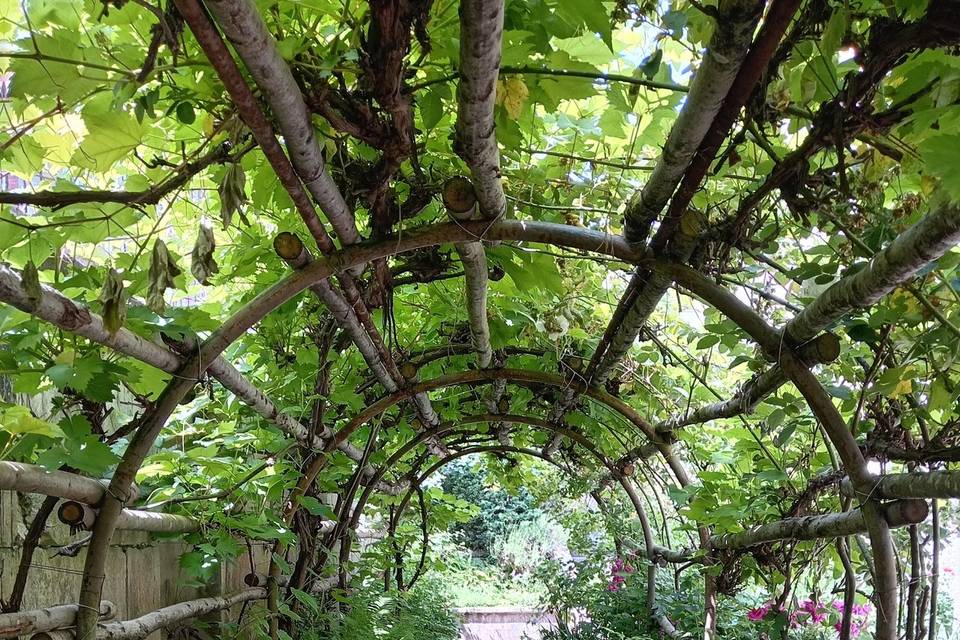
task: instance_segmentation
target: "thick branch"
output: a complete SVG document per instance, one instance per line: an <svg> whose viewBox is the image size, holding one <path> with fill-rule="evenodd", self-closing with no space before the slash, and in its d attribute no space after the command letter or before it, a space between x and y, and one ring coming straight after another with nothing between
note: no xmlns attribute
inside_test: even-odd
<svg viewBox="0 0 960 640"><path fill-rule="evenodd" d="M850 511L825 515L790 518L750 528L740 533L719 535L711 537L709 547L715 549L734 549L751 547L759 544L781 540L808 540L839 537L867 532L867 527L863 513L859 508ZM926 519L928 512L927 503L921 500L904 500L883 505L880 510L883 518L891 528L901 527L921 522Z"/></svg>
<svg viewBox="0 0 960 640"><path fill-rule="evenodd" d="M317 139L310 114L300 89L286 62L282 57L255 4L249 0L211 0L206 5L245 64L270 106L289 151L291 162L305 185L332 225L344 245L353 244L360 239L353 215L333 179L326 169L322 151Z"/></svg>
<svg viewBox="0 0 960 640"><path fill-rule="evenodd" d="M469 167L481 216L492 219L500 218L506 211L506 202L501 181L499 156L494 123L494 106L500 58L504 11L503 0L464 0L459 7L461 33L460 48L460 63L461 75L458 87L458 113L456 127L456 150ZM487 268L483 245L477 241L455 245L465 272L467 307L473 341L481 368L490 367L492 354L486 308L487 294Z"/></svg>
<svg viewBox="0 0 960 640"><path fill-rule="evenodd" d="M242 590L227 596L204 598L171 605L130 620L98 625L96 632L96 640L140 640L159 630L177 626L187 621L235 606L235 605L266 598L266 588L254 587ZM50 635L37 633L32 640L54 640Z"/></svg>
<svg viewBox="0 0 960 640"><path fill-rule="evenodd" d="M683 178L670 203L669 210L655 236L651 246L658 250L663 249L663 243L674 234L676 227L704 179L723 142L728 136L735 121L769 64L793 16L801 5L801 0L775 0L771 5L765 16L760 30L752 44L720 108L703 138L695 155L684 173Z"/></svg>
<svg viewBox="0 0 960 640"><path fill-rule="evenodd" d="M468 243L457 243L455 246L464 269L467 301L467 309L471 333L471 339L477 355L477 360L480 367L485 368L490 367L493 357L487 313L487 287L488 275L485 250L481 242L470 242Z"/></svg>
<svg viewBox="0 0 960 640"><path fill-rule="evenodd" d="M59 208L68 205L86 203L114 203L144 205L154 205L167 195L183 187L191 178L210 165L227 160L229 156L229 145L220 145L196 160L184 163L172 175L156 185L145 190L137 191L84 190L70 191L41 191L29 193L0 193L0 204L30 205L34 206Z"/></svg>
<svg viewBox="0 0 960 640"><path fill-rule="evenodd" d="M458 88L458 114L456 126L456 152L469 166L482 217L493 219L501 217L507 208L501 182L500 163L493 116L500 59L505 4L500 0L465 0L460 3L460 80Z"/></svg>
<svg viewBox="0 0 960 640"><path fill-rule="evenodd" d="M881 252L872 258L868 264L854 273L843 277L820 295L786 325L784 334L791 343L798 344L809 339L854 309L868 307L911 278L928 263L939 258L960 242L960 206L942 202L908 229L899 235Z"/></svg>
<svg viewBox="0 0 960 640"><path fill-rule="evenodd" d="M33 493L82 502L86 504L96 505L102 500L107 482L84 477L76 474L63 471L52 471L36 465L6 461L0 461L0 490L16 491L22 493Z"/></svg>
<svg viewBox="0 0 960 640"><path fill-rule="evenodd" d="M720 17L703 62L698 70L683 108L671 130L661 158L643 188L630 202L625 213L624 235L630 243L642 243L647 237L650 227L672 196L727 96L745 56L763 5L752 0L726 0L720 4ZM592 384L602 384L612 373L614 368L637 338L641 329L671 284L665 275L638 270L632 279L592 359L588 371ZM685 263L695 248L702 221L694 211L681 211L676 221L666 226L660 236L663 255Z"/></svg>
<svg viewBox="0 0 960 640"><path fill-rule="evenodd" d="M36 610L31 610L5 614L0 614L0 638L13 638L48 631L70 627L74 625L78 608L77 604L64 604ZM102 618L107 620L111 619L116 615L117 607L111 602L103 600L100 604L100 614Z"/></svg>
<svg viewBox="0 0 960 640"><path fill-rule="evenodd" d="M632 199L626 210L624 236L631 242L644 242L651 224L664 208L675 190L728 93L745 56L764 4L755 0L721 0L719 7L719 15L713 36L701 64L694 77L685 103L672 127L660 159L640 193Z"/></svg>
<svg viewBox="0 0 960 640"><path fill-rule="evenodd" d="M930 471L893 474L886 474L877 478L870 493L872 497L879 499L906 499L910 498L941 499L951 499L960 498L960 472L952 471ZM859 495L848 480L844 480L841 485L841 490L844 495L856 497Z"/></svg>
<svg viewBox="0 0 960 640"><path fill-rule="evenodd" d="M192 518L179 515L131 509L122 509L116 523L116 529L172 534L183 533L190 533L200 529L200 523ZM83 530L89 531L93 529L97 518L97 510L87 504L71 500L61 504L58 511L58 518L65 524Z"/></svg>

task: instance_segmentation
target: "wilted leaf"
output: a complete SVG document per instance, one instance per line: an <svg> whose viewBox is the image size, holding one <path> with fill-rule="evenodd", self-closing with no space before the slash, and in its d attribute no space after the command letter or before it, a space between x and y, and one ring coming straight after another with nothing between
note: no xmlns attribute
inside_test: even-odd
<svg viewBox="0 0 960 640"><path fill-rule="evenodd" d="M99 299L103 307L103 314L104 324L110 334L115 334L122 326L126 316L126 297L124 293L124 285L122 277L116 270L111 268L104 283Z"/></svg>
<svg viewBox="0 0 960 640"><path fill-rule="evenodd" d="M215 246L215 240L213 232L211 228L205 224L201 223L198 233L197 239L191 254L191 271L197 281L204 285L209 285L208 281L209 277L219 272L219 268L213 256Z"/></svg>
<svg viewBox="0 0 960 640"><path fill-rule="evenodd" d="M505 80L500 80L497 82L495 103L504 107L510 119L514 120L518 119L529 94L529 90L523 80L515 76L513 76Z"/></svg>
<svg viewBox="0 0 960 640"><path fill-rule="evenodd" d="M233 217L234 213L238 213L245 224L249 224L243 213L242 207L247 201L245 190L245 174L242 167L239 163L232 163L225 173L222 181L218 188L221 204L221 217L224 228L229 227Z"/></svg>
<svg viewBox="0 0 960 640"><path fill-rule="evenodd" d="M29 302L34 306L38 305L43 295L42 287L39 280L39 274L36 266L31 259L25 266L22 273L23 279L23 285Z"/></svg>
<svg viewBox="0 0 960 640"><path fill-rule="evenodd" d="M149 284L147 300L147 306L159 315L163 314L165 308L164 293L166 289L174 287L174 278L182 273L176 265L163 240L157 239L153 249L149 271Z"/></svg>

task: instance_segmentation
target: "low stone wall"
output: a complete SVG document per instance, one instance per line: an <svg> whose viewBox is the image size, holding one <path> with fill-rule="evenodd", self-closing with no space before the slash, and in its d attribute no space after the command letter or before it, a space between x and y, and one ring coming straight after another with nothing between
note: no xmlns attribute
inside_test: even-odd
<svg viewBox="0 0 960 640"><path fill-rule="evenodd" d="M221 569L215 580L201 588L187 586L187 577L180 567L180 556L190 547L176 540L160 540L144 532L116 531L107 561L103 597L117 605L119 621L137 617L161 607L196 598L227 593L243 588L243 578L250 570L250 562L246 554ZM49 545L60 545L86 534L71 536L67 527L59 523L54 512L50 519L49 533L45 539L46 546L37 549L34 554L22 609L31 609L76 602L80 587L85 551L81 550L74 558L55 555L56 548ZM16 493L3 490L0 494L0 597L5 598L9 596L21 557L21 542L26 531ZM268 556L266 547L262 546L254 553L259 570L264 570ZM150 636L150 640L160 640L166 635L158 631ZM224 617L240 613L237 606L236 611L224 612Z"/></svg>
<svg viewBox="0 0 960 640"><path fill-rule="evenodd" d="M540 637L540 629L554 626L556 622L555 617L538 609L529 607L466 607L454 609L462 619L461 640L535 640Z"/></svg>

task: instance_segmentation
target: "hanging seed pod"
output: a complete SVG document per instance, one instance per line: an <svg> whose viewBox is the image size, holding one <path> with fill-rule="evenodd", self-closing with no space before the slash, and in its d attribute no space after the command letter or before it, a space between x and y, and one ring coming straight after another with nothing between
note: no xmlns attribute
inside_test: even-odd
<svg viewBox="0 0 960 640"><path fill-rule="evenodd" d="M476 203L476 195L471 181L463 176L455 176L450 178L444 183L442 193L443 204L454 219L459 220L468 220L472 218Z"/></svg>

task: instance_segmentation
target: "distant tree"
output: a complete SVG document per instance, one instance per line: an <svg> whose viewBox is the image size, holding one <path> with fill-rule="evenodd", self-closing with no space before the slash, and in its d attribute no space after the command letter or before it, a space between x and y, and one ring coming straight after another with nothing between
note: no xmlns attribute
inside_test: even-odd
<svg viewBox="0 0 960 640"><path fill-rule="evenodd" d="M533 498L527 490L521 488L515 496L502 489L489 487L484 472L477 470L469 461L458 461L446 467L442 487L444 491L476 505L480 508L479 514L467 522L455 525L452 529L477 558L491 561L494 541L501 537L512 527L518 524L535 520L541 512L536 506Z"/></svg>

